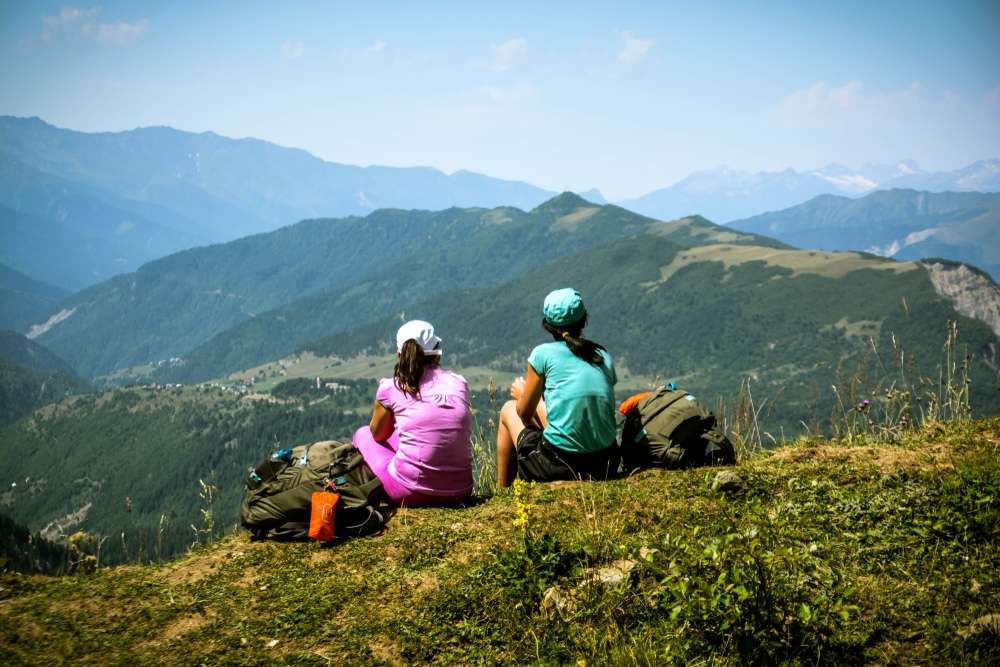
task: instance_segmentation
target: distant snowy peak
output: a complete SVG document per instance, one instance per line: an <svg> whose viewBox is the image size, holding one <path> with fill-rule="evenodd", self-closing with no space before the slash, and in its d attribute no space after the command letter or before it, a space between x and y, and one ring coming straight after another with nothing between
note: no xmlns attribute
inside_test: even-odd
<svg viewBox="0 0 1000 667"><path fill-rule="evenodd" d="M1000 186L1000 159L979 161L962 169L957 171L956 183L964 190L997 190Z"/></svg>
<svg viewBox="0 0 1000 667"><path fill-rule="evenodd" d="M902 177L920 175L925 173L913 160L907 159L892 165L864 164L860 169L854 169L838 164L832 164L810 173L831 184L844 194L863 194L878 188L883 184Z"/></svg>
<svg viewBox="0 0 1000 667"><path fill-rule="evenodd" d="M933 191L966 191L995 192L1000 191L1000 159L990 159L979 161L955 170L939 172L907 171L894 178L882 181L879 187L883 189L906 188Z"/></svg>
<svg viewBox="0 0 1000 667"><path fill-rule="evenodd" d="M819 170L810 173L815 176L831 184L837 189L845 193L852 194L862 194L878 187L878 182L861 174L844 171L830 172L826 168Z"/></svg>
<svg viewBox="0 0 1000 667"><path fill-rule="evenodd" d="M649 216L664 219L672 219L698 213L715 222L723 223L787 208L824 194L857 197L879 190L908 189L932 192L1000 192L1000 160L994 159L980 161L953 171L927 172L910 158L888 164L866 164L859 168L833 163L817 169L798 171L791 168L779 171L753 173L724 166L694 172L672 185L620 203L624 207Z"/></svg>

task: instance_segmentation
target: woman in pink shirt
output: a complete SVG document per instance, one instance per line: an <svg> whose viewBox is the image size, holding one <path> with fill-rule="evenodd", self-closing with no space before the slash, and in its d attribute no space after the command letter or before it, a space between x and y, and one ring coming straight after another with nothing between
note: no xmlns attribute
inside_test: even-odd
<svg viewBox="0 0 1000 667"><path fill-rule="evenodd" d="M467 383L462 376L440 368L441 340L434 333L433 325L416 319L403 325L397 333L397 361L392 378L385 378L380 381L370 424L357 430L352 441L381 482L393 503L409 506L454 504L467 499L472 493L471 417Z"/></svg>

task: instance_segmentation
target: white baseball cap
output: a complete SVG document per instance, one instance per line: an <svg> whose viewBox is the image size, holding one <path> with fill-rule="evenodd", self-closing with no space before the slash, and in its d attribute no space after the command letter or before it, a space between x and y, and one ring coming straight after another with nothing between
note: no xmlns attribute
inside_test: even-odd
<svg viewBox="0 0 1000 667"><path fill-rule="evenodd" d="M425 321L417 320L412 320L402 325L396 333L397 352L401 352L404 344L407 340L414 339L418 344L425 355L441 355L441 349L434 349L441 343L441 339L435 335L433 325Z"/></svg>

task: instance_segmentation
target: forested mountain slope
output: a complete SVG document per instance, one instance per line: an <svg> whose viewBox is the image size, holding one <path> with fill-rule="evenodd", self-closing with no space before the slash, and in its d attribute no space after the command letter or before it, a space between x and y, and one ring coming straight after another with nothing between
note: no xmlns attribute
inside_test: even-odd
<svg viewBox="0 0 1000 667"><path fill-rule="evenodd" d="M66 362L42 346L13 331L0 331L0 425L11 423L41 406L60 401L68 395L85 393L92 390L89 384L78 378ZM4 452L14 457L16 452Z"/></svg>
<svg viewBox="0 0 1000 667"><path fill-rule="evenodd" d="M117 537L103 548L106 562L126 560L142 551L145 558L182 552L192 541L191 523L201 524L199 509L210 509L216 526L234 525L247 466L255 464L279 447L332 438L345 438L366 420L354 411L369 407L375 388L370 381L341 381L347 389L314 404L250 399L219 388L132 388L72 397L42 408L16 423L0 427L0 460L4 461L0 506L6 515L51 539L64 539L78 529ZM199 480L214 486L211 499Z"/></svg>
<svg viewBox="0 0 1000 667"><path fill-rule="evenodd" d="M0 264L0 328L24 332L33 324L46 319L55 309L56 304L70 294L68 291L36 280L5 265Z"/></svg>
<svg viewBox="0 0 1000 667"><path fill-rule="evenodd" d="M749 243L774 244L778 242L720 228L697 217L670 223L655 221L614 206L597 206L567 192L526 213L514 208L419 211L379 210L363 218L305 221L265 235L258 235L221 245L189 250L148 264L135 273L122 276L79 293L62 304L66 317L38 338L88 375L103 374L124 367L182 356L214 336L252 318L248 330L265 329L250 344L265 346L242 354L234 369L290 351L295 344L330 332L354 327L386 314L405 310L409 304L430 294L459 288L501 283L556 258L614 239L650 232L687 243ZM306 316L296 319L283 311L264 316L264 312L287 307ZM200 363L189 377L207 377ZM226 355L213 352L213 370L224 366L214 362Z"/></svg>

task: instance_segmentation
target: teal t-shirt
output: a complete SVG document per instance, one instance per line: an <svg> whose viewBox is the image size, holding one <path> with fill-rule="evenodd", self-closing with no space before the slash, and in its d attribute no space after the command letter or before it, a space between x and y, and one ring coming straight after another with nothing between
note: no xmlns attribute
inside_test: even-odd
<svg viewBox="0 0 1000 667"><path fill-rule="evenodd" d="M614 385L617 381L611 355L602 350L603 363L599 366L591 364L574 355L565 343L556 341L536 346L528 358L529 363L544 380L544 399L547 411L548 423L543 435L550 444L572 452L581 453L603 450L613 443L616 435Z"/></svg>

